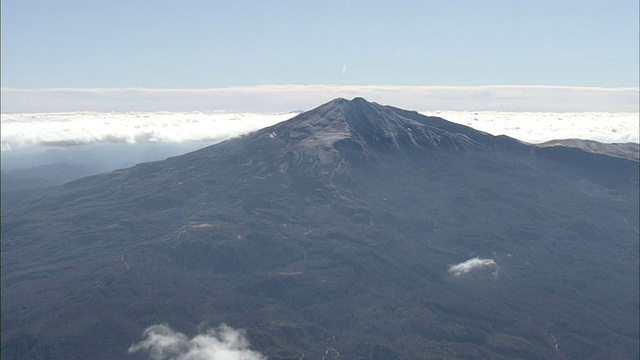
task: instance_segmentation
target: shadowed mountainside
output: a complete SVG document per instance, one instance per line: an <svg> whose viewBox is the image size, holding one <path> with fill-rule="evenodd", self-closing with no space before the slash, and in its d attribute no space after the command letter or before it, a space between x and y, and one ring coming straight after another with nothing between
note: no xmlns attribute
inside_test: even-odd
<svg viewBox="0 0 640 360"><path fill-rule="evenodd" d="M151 324L166 323L189 335L223 322L246 330L253 348L274 359L321 359L331 346L347 359L480 358L493 359L638 358L638 162L564 147L537 147L503 136L493 136L465 126L356 98L335 100L269 128L181 156L82 179L39 192L2 212L2 357L20 359L80 359L145 358L142 354L127 355L127 349ZM493 260L497 265L457 274L448 271L451 266L475 257Z"/></svg>

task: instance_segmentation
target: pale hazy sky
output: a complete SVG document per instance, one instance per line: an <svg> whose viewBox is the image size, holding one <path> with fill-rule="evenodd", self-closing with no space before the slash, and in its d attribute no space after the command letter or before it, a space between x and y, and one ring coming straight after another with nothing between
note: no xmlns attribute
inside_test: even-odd
<svg viewBox="0 0 640 360"><path fill-rule="evenodd" d="M638 87L638 0L546 0L338 1L265 1L87 0L1 0L2 88L211 88L287 84L310 85L324 84L343 85L551 85L593 87Z"/></svg>

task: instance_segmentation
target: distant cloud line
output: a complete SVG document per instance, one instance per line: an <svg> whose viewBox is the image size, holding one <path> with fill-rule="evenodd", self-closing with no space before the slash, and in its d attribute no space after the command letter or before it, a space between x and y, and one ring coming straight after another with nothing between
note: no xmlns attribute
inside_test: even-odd
<svg viewBox="0 0 640 360"><path fill-rule="evenodd" d="M640 104L638 88L610 88L559 86L516 86L512 85L494 86L400 86L312 85L266 85L260 86L196 89L99 88L87 89L78 88L34 89L1 88L2 113L74 112L79 111L115 112L130 111L214 111L218 110L236 112L285 112L310 109L337 97L349 98L360 97L383 104L419 111L434 111L439 110L460 111L567 112L639 112Z"/></svg>

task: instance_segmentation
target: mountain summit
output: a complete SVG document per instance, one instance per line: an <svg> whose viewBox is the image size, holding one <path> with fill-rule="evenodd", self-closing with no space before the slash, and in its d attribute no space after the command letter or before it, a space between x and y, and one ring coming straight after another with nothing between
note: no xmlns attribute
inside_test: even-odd
<svg viewBox="0 0 640 360"><path fill-rule="evenodd" d="M356 98L351 101L343 99L336 99L274 128L273 134L281 135L290 142L299 142L305 147L329 146L342 140L349 139L347 142L364 150L393 150L441 146L469 146L475 143L464 134L470 130L460 132L464 127L425 117L415 112L404 111L399 109L368 102L361 98Z"/></svg>
<svg viewBox="0 0 640 360"><path fill-rule="evenodd" d="M638 358L638 161L563 147L537 147L503 136L494 136L441 119L358 99L337 99L279 124L184 155L82 179L34 194L2 212L2 357L19 359L118 358L144 359L144 353L127 354L149 326L165 323L190 336L221 323L245 330L253 349L273 359L320 359L327 355L355 359L474 358L478 359Z"/></svg>

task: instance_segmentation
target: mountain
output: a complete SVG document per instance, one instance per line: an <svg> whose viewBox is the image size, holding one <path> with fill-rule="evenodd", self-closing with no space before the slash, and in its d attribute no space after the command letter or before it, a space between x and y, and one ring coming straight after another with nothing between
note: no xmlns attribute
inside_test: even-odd
<svg viewBox="0 0 640 360"><path fill-rule="evenodd" d="M32 179L43 179L45 182L51 184L48 186L60 185L66 182L103 172L99 167L95 167L63 163L54 163L50 164L28 168L14 169L4 171L6 174L19 179L24 179L28 181ZM23 184L21 188L18 183L15 185L21 189L30 189ZM32 188L38 188L35 184Z"/></svg>
<svg viewBox="0 0 640 360"><path fill-rule="evenodd" d="M11 173L7 172L1 172L2 193L9 192L42 189L56 185L52 182L41 177L18 177Z"/></svg>
<svg viewBox="0 0 640 360"><path fill-rule="evenodd" d="M184 155L82 179L41 191L2 210L2 357L16 359L144 359L146 354L126 352L148 326L163 323L191 336L222 323L245 330L253 349L273 359L317 359L341 357L347 359L483 358L488 359L626 359L638 357L638 227L638 161L564 147L537 147L503 136L493 136L465 126L356 98L335 100L276 125Z"/></svg>
<svg viewBox="0 0 640 360"><path fill-rule="evenodd" d="M79 178L104 172L95 167L86 166L63 163L56 163L26 168L3 170L1 173L1 201L2 207L10 206L14 203L18 202L35 191L62 184Z"/></svg>
<svg viewBox="0 0 640 360"><path fill-rule="evenodd" d="M562 139L560 140L554 140L538 144L538 146L548 147L555 146L575 147L590 152L604 154L611 156L633 159L637 161L640 159L640 145L636 143L619 143L607 144L591 140L573 139Z"/></svg>

